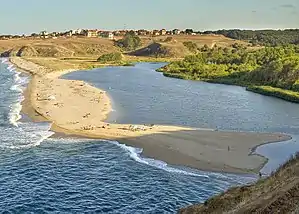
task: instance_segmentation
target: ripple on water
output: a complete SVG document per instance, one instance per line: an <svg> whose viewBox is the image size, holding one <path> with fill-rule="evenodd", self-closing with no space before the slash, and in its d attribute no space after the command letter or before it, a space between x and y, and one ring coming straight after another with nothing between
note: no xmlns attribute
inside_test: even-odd
<svg viewBox="0 0 299 214"><path fill-rule="evenodd" d="M21 213L41 213L46 212L69 213L82 213L86 212L105 213L175 213L178 208L194 203L202 202L209 197L226 189L233 185L241 185L256 179L251 177L205 172L170 166L163 162L143 157L140 149L121 145L116 142L96 141L81 139L46 139L52 134L49 130L50 124L46 123L23 123L18 121L19 117L14 117L15 124L9 121L11 109L15 103L20 103L21 93L17 86L11 87L21 80L13 67L9 64L9 68L0 73L0 97L3 105L0 106L0 132L1 136L0 153L0 207L2 212ZM184 106L181 101L178 105L173 105L173 96L177 94L182 99L187 97L183 94L179 95L177 91L172 91L169 97L158 81L162 80L163 86L165 78L156 78L152 69L142 69L143 65L138 65L148 81L154 74L155 84L150 86L152 90L160 94L153 94L152 99L159 103L157 112L169 112L167 108L159 101L159 97L167 97L168 105L186 107L193 109L202 108L204 113L208 108L203 108L203 103L197 103L186 101ZM209 95L203 96L203 89L196 91L194 83L175 80L175 84L178 84L189 93L193 91L196 98L206 97L208 105L215 104L215 100ZM225 98L228 102L233 102L233 97L238 95L241 91L230 88L222 92L221 99ZM210 121L210 118L200 116L200 120L196 117L181 115L185 118L190 118L186 125L193 123L192 119L199 121L205 121L204 124L214 124L220 121ZM182 116L174 117L172 116L181 114L173 108L170 115L175 121L165 118L160 122L168 121L177 122ZM150 119L141 105L132 110L141 111L140 118ZM113 86L110 91L120 93L117 87L126 82L117 78L113 80L121 84ZM147 81L129 85L136 86L139 91L147 91L143 86ZM139 81L140 77L132 79L131 68L125 71L130 80ZM251 117L249 121L247 128L256 123L256 117ZM128 95L132 97L132 91L124 90L126 100ZM221 100L216 100L216 109L221 107ZM217 115L220 111L212 108L210 112ZM210 85L206 85L210 91L218 91ZM142 103L140 99L144 98L143 94L134 98ZM19 116L19 109L15 109L14 116ZM111 87L111 82L107 81L106 87ZM245 111L236 107L240 114ZM242 100L247 101L247 97L241 96ZM163 118L157 113L158 119ZM225 109L231 117L230 111ZM4 64L9 62L3 59ZM124 99L116 99L122 102ZM128 103L122 103L126 107ZM231 95L230 100L226 98Z"/></svg>
<svg viewBox="0 0 299 214"><path fill-rule="evenodd" d="M135 161L128 152L114 143L75 139L48 139L38 147L21 150L10 150L0 156L0 205L3 210L10 211L37 212L42 210L46 212L92 212L115 213L173 213L180 207L205 200L210 196L226 189L232 185L253 181L254 178L231 175L221 175L217 173L193 172L205 176L201 177L192 176L180 173L169 172L157 167Z"/></svg>

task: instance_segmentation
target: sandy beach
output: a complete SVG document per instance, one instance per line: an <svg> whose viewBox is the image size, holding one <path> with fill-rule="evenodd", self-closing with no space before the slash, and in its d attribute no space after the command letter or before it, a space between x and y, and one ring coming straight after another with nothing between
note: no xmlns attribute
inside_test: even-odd
<svg viewBox="0 0 299 214"><path fill-rule="evenodd" d="M131 146L143 148L143 155L160 160L162 160L170 164L186 166L203 170L222 172L241 173L257 173L267 161L266 158L252 153L256 147L262 144L288 140L291 137L277 133L254 133L201 130L195 128L174 126L152 125L118 124L109 124L104 122L111 110L111 104L106 92L81 81L67 80L59 79L59 76L74 70L68 70L54 71L50 69L25 60L21 58L11 58L10 61L20 69L28 72L33 76L25 94L26 99L23 104L23 112L28 115L34 120L40 121L45 120L53 122L52 131L60 132L71 135L75 135L93 138L116 140Z"/></svg>

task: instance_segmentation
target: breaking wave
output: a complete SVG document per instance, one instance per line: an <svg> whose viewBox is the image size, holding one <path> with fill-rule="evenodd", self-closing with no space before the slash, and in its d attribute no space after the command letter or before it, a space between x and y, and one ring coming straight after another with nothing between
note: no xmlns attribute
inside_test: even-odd
<svg viewBox="0 0 299 214"><path fill-rule="evenodd" d="M182 174L187 175L200 177L209 178L209 176L186 171L181 169L172 167L167 164L167 163L163 161L157 160L150 158L146 158L141 156L143 149L139 148L137 148L125 145L126 144L120 144L119 142L115 141L106 141L116 145L129 153L131 158L140 163L141 163L158 168L168 172Z"/></svg>
<svg viewBox="0 0 299 214"><path fill-rule="evenodd" d="M3 106L4 106L1 113L5 115L5 111L8 116L1 120L5 120L0 122L5 125L0 127L0 132L2 137L1 142L0 148L8 148L12 149L27 148L33 146L37 146L46 139L53 135L54 133L50 131L51 123L34 123L29 121L25 121L19 122L22 118L22 102L24 99L23 93L29 81L29 77L24 75L20 72L16 70L15 66L9 62L8 58L1 58L1 69L0 78L1 76L4 82L0 85L2 92L1 97Z"/></svg>

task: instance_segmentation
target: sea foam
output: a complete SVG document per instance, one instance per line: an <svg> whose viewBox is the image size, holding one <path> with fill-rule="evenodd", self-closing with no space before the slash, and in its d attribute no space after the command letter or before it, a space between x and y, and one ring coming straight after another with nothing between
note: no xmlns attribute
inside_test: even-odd
<svg viewBox="0 0 299 214"><path fill-rule="evenodd" d="M22 77L20 76L21 72L16 71L13 65L6 61L6 63L8 66L7 68L9 71L14 73L13 77L14 81L13 84L10 89L11 90L17 93L18 97L16 101L16 103L11 104L10 109L9 116L9 120L12 125L17 126L18 126L19 122L18 121L22 118L21 114L22 106L21 104L24 99L23 92L25 86L28 82L28 77Z"/></svg>
<svg viewBox="0 0 299 214"><path fill-rule="evenodd" d="M46 139L53 135L55 132L50 131L51 125L50 123L35 123L27 121L23 122L18 121L22 118L21 109L22 111L22 102L24 99L23 92L29 81L29 77L22 75L22 73L16 70L15 66L11 64L7 58L1 58L0 63L4 64L4 72L6 72L5 76L10 76L9 84L11 85L7 88L11 90L5 90L5 92L9 98L9 103L2 103L7 104L8 112L7 125L0 127L1 133L6 133L2 137L2 143L0 146L0 148L9 149L23 149L38 146Z"/></svg>
<svg viewBox="0 0 299 214"><path fill-rule="evenodd" d="M177 168L169 166L167 163L159 160L157 160L150 158L146 158L141 156L143 149L139 148L137 148L125 145L126 144L120 144L119 142L115 141L106 141L108 142L118 146L119 147L128 152L131 158L140 163L141 163L154 167L161 169L168 172L174 173L187 175L192 176L200 177L209 178L209 176L204 174L200 174Z"/></svg>

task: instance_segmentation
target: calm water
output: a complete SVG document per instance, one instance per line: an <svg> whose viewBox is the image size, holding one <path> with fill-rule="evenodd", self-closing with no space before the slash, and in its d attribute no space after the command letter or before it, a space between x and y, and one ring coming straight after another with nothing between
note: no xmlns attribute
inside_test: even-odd
<svg viewBox="0 0 299 214"><path fill-rule="evenodd" d="M233 185L239 185L253 181L254 177L203 172L194 170L170 166L165 163L140 156L141 149L121 145L115 142L81 139L65 139L49 138L53 133L49 131L50 123L33 123L22 119L20 112L21 108L22 92L28 81L27 77L19 73L4 59L0 59L0 129L1 138L0 143L0 212L11 213L175 213L177 209L192 203L201 202L211 196L224 190ZM243 127L247 130L277 130L297 135L295 125L298 121L295 112L298 106L275 99L271 99L246 92L242 88L191 82L165 78L152 70L161 64L140 64L133 68L109 68L84 72L75 72L64 77L74 79L83 79L107 90L114 101L114 111L109 119L121 122L182 124L200 127L214 127L237 130ZM245 109L249 104L260 117L253 116L254 112L247 111L249 115L248 120L242 121L242 105ZM283 126L275 125L266 119L280 122ZM296 148L296 141L291 141L288 146L292 145ZM291 154L288 149L281 149L287 153ZM265 151L275 150L273 146ZM270 108L275 102L278 106ZM222 114L222 119L215 116ZM283 158L282 151L278 156ZM205 95L207 102L203 102ZM230 113L238 109L235 114ZM260 103L254 104L258 99ZM279 162L279 157L274 160ZM211 116L209 121L207 114Z"/></svg>
<svg viewBox="0 0 299 214"><path fill-rule="evenodd" d="M116 121L122 123L149 123L179 125L184 125L203 128L216 128L224 130L270 132L280 132L292 135L293 140L287 142L262 146L257 149L257 152L270 158L269 162L262 171L268 173L275 169L282 163L286 161L295 151L299 151L299 105L281 100L273 97L269 97L246 91L243 87L225 85L183 80L164 77L161 73L153 71L165 64L159 63L141 63L133 67L111 67L89 71L79 71L65 75L64 78L83 80L107 91L112 99L115 111L111 113L109 121L111 122Z"/></svg>

